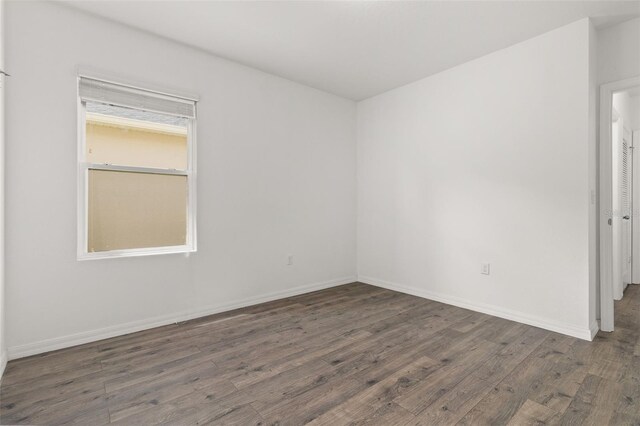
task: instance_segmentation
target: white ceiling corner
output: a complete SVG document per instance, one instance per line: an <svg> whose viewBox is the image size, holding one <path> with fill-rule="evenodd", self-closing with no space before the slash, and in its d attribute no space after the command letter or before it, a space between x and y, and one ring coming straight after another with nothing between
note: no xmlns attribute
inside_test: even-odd
<svg viewBox="0 0 640 426"><path fill-rule="evenodd" d="M397 1L389 2L367 1L227 1L223 2L178 0L170 1L129 0L93 1L66 0L65 4L102 17L188 44L219 56L313 87L354 100L364 99L433 74L586 17L593 17L595 25L604 26L640 15L640 1L443 1L431 2Z"/></svg>

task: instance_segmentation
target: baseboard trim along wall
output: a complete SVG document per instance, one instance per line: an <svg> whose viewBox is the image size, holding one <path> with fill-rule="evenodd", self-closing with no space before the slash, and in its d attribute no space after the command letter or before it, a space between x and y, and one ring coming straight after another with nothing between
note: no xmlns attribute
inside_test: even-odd
<svg viewBox="0 0 640 426"><path fill-rule="evenodd" d="M576 327L550 322L545 319L491 305L471 301L448 295L441 294L402 285L395 283L366 276L359 276L358 281L363 283L428 299L506 319L552 331L589 341L593 339L598 330L597 323L588 329L583 329Z"/></svg>
<svg viewBox="0 0 640 426"><path fill-rule="evenodd" d="M49 339L27 344L10 347L8 349L8 359L11 360L93 342L118 336L210 315L281 299L346 284L357 281L355 276L297 286L290 289L266 294L261 296L248 298L228 303L169 314L85 332ZM6 364L7 356L3 356L2 361Z"/></svg>

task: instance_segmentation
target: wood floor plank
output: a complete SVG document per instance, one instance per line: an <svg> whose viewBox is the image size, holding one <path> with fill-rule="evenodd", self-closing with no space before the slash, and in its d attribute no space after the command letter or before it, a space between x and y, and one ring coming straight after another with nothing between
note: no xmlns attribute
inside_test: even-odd
<svg viewBox="0 0 640 426"><path fill-rule="evenodd" d="M452 389L485 362L497 353L499 346L491 342L485 341L472 341L464 349L458 348L446 353L440 362L440 367L424 381L409 392L396 398L394 402L416 415L422 412Z"/></svg>
<svg viewBox="0 0 640 426"><path fill-rule="evenodd" d="M255 418L255 410L249 406L250 399L241 391L237 391L221 396L217 393L219 388L215 385L209 388L205 388L164 403L159 404L152 409L141 411L119 420L112 421L112 424L125 426L138 425L191 425L212 423L223 424L264 424L262 418L256 418L251 421L247 419L246 423L237 423L228 420L233 419L237 410L247 415L247 405Z"/></svg>
<svg viewBox="0 0 640 426"><path fill-rule="evenodd" d="M260 364L255 367L246 369L230 378L230 381L239 389L256 384L288 370L299 367L314 359L320 358L326 354L332 352L350 344L356 342L363 340L371 335L367 332L360 332L346 336L342 335L319 344L311 349L303 349L290 355L278 358L265 363L263 359L260 360Z"/></svg>
<svg viewBox="0 0 640 426"><path fill-rule="evenodd" d="M208 360L187 369L183 369L176 371L171 375L151 379L147 381L116 390L107 394L110 415L112 422L144 410L151 409L161 403L166 402L191 393L195 391L215 385L218 391L230 393L236 390L232 384L221 377L219 369Z"/></svg>
<svg viewBox="0 0 640 426"><path fill-rule="evenodd" d="M358 394L315 419L311 424L328 425L337 421L341 424L357 422L367 418L374 412L382 408L387 413L390 406L397 407L398 411L408 414L412 414L392 401L397 397L405 393L435 371L440 363L427 357L421 357L379 381L369 381L370 386ZM412 420L414 415L401 415L407 421ZM375 419L387 418L387 414L380 413Z"/></svg>
<svg viewBox="0 0 640 426"><path fill-rule="evenodd" d="M537 425L553 423L558 416L557 412L547 407L530 400L526 400L525 402L510 420L507 426L520 426Z"/></svg>
<svg viewBox="0 0 640 426"><path fill-rule="evenodd" d="M530 393L536 390L545 374L549 371L563 354L559 352L542 347L538 347L534 352L525 359L521 364L496 386L470 411L461 419L460 423L469 425L478 424L506 424L517 412L526 401Z"/></svg>
<svg viewBox="0 0 640 426"><path fill-rule="evenodd" d="M540 424L567 425L640 425L640 286L628 286L623 300L616 303L616 332L598 334L593 343L445 304L358 283L353 283L154 329L9 362L0 387L0 424L169 425L223 424L336 425L350 424L409 425L517 425Z"/></svg>
<svg viewBox="0 0 640 426"><path fill-rule="evenodd" d="M416 415L417 424L444 425L457 423L463 417L501 381L511 372L534 350L539 346L546 337L546 333L538 329L528 328L518 335L508 344L502 346L500 350L459 382L437 400Z"/></svg>
<svg viewBox="0 0 640 426"><path fill-rule="evenodd" d="M405 425L414 420L414 417L411 413L394 403L390 402L374 410L370 413L352 423L354 425L377 425L384 426L393 425L400 426Z"/></svg>
<svg viewBox="0 0 640 426"><path fill-rule="evenodd" d="M65 396L58 399L53 391L48 399L43 401L37 398L30 400L30 404L25 408L19 410L15 410L3 408L0 418L0 422L4 424L24 424L28 425L41 424L51 424L82 423L87 419L98 419L108 420L108 408L104 390L91 391L91 392ZM6 406L4 399L2 407ZM13 401L7 405L15 404ZM95 424L104 424L100 422Z"/></svg>

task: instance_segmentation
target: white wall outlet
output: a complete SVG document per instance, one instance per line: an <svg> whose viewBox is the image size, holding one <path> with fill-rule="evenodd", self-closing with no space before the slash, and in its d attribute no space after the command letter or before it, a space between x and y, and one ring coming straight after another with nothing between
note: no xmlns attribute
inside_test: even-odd
<svg viewBox="0 0 640 426"><path fill-rule="evenodd" d="M490 263L482 263L481 266L481 274L488 275L490 275Z"/></svg>
<svg viewBox="0 0 640 426"><path fill-rule="evenodd" d="M287 254L287 265L289 266L293 265L293 255L289 254L288 256Z"/></svg>

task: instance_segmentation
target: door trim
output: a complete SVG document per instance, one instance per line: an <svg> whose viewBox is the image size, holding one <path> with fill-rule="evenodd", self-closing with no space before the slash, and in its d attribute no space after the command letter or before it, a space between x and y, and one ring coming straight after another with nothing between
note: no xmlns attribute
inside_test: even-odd
<svg viewBox="0 0 640 426"><path fill-rule="evenodd" d="M600 192L599 203L599 221L598 219L600 243L600 330L605 331L613 331L614 325L613 275L612 252L612 228L609 224L609 220L612 219L612 142L611 138L612 124L612 100L613 94L640 85L640 76L604 84L600 86L600 105L599 170L599 188Z"/></svg>

